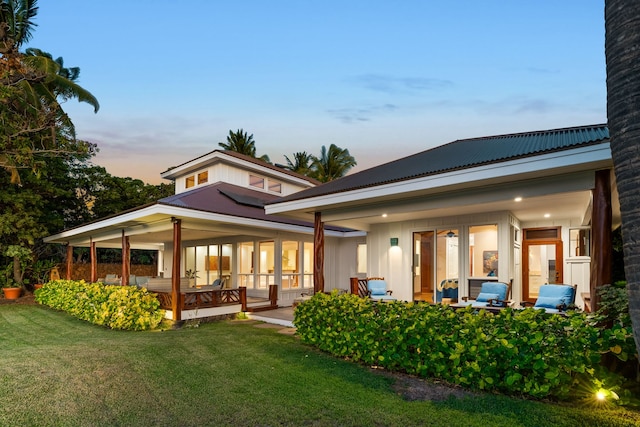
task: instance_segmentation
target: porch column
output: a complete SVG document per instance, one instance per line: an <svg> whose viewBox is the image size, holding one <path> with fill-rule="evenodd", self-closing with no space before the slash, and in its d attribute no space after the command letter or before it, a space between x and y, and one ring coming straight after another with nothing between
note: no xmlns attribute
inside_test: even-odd
<svg viewBox="0 0 640 427"><path fill-rule="evenodd" d="M66 256L66 278L67 280L71 280L72 276L73 258L73 246L70 244L67 245Z"/></svg>
<svg viewBox="0 0 640 427"><path fill-rule="evenodd" d="M91 283L93 283L97 282L98 277L97 270L97 260L96 247L96 243L91 240L90 247L90 262L91 266L90 279Z"/></svg>
<svg viewBox="0 0 640 427"><path fill-rule="evenodd" d="M595 187L592 192L593 197L593 201L591 225L591 254L590 277L591 311L596 311L599 305L599 298L597 294L597 287L606 284L610 284L612 279L612 212L610 178L610 170L601 170L595 172Z"/></svg>
<svg viewBox="0 0 640 427"><path fill-rule="evenodd" d="M314 231L314 293L324 292L324 226L321 220L321 212L315 212Z"/></svg>
<svg viewBox="0 0 640 427"><path fill-rule="evenodd" d="M126 231L122 230L122 272L121 285L126 287L129 283L130 267L130 247L129 236L125 236L125 232Z"/></svg>
<svg viewBox="0 0 640 427"><path fill-rule="evenodd" d="M181 305L179 300L180 296L181 248L181 219L172 218L173 226L173 248L172 271L172 300L173 322L181 321Z"/></svg>

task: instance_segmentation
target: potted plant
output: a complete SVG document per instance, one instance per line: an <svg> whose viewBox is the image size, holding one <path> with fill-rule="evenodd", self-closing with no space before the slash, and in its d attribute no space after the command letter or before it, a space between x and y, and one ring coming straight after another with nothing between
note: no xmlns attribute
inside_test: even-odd
<svg viewBox="0 0 640 427"><path fill-rule="evenodd" d="M9 245L5 251L4 255L13 259L12 263L5 266L2 285L5 298L10 299L18 299L21 293L23 284L26 282L23 280L25 270L28 264L32 259L32 253L29 248L18 245Z"/></svg>
<svg viewBox="0 0 640 427"><path fill-rule="evenodd" d="M193 269L194 270L190 269L186 270L185 275L188 278L189 282L189 287L193 288L194 287L196 286L196 279L200 276L197 276L197 270Z"/></svg>
<svg viewBox="0 0 640 427"><path fill-rule="evenodd" d="M50 273L53 268L57 265L55 261L51 260L39 260L32 266L32 275L35 282L34 286L34 290L41 288L43 284L48 282Z"/></svg>
<svg viewBox="0 0 640 427"><path fill-rule="evenodd" d="M1 286L5 298L9 300L15 300L19 298L22 290L21 286L13 280L12 276L13 270L13 264L8 264L3 270L0 276L0 288Z"/></svg>

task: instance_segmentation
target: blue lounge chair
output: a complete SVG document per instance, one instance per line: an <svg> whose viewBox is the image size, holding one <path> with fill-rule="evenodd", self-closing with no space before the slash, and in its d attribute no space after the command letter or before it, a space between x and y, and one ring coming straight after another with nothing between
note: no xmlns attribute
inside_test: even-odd
<svg viewBox="0 0 640 427"><path fill-rule="evenodd" d="M475 299L471 299L468 297L463 297L463 302L455 305L458 307L471 306L475 308L492 307L505 307L510 303L509 299L511 291L511 283L495 282L483 282L481 286L480 292Z"/></svg>
<svg viewBox="0 0 640 427"><path fill-rule="evenodd" d="M392 301L397 299L392 296L392 291L387 289L387 285L385 279L368 279L367 282L368 295L372 300L383 301Z"/></svg>
<svg viewBox="0 0 640 427"><path fill-rule="evenodd" d="M575 301L577 285L557 284L545 284L540 287L538 297L535 303L528 301L521 302L521 307L527 307L532 306L537 309L543 309L549 313L561 313L566 311L569 306L575 304Z"/></svg>

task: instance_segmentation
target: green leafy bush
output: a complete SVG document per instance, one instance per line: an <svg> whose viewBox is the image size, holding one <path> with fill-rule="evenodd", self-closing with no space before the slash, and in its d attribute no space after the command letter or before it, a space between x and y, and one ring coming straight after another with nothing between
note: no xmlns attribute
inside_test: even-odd
<svg viewBox="0 0 640 427"><path fill-rule="evenodd" d="M564 399L571 397L586 397L585 384L596 384L595 373L604 350L601 331L585 313L569 312L566 316L554 315L536 309L515 310L508 308L494 314L469 308L455 311L448 306L398 302L378 303L354 295L317 294L296 308L294 322L301 340L330 353L365 364L427 377L440 379L474 389L526 395L538 398L554 397Z"/></svg>
<svg viewBox="0 0 640 427"><path fill-rule="evenodd" d="M40 289L35 291L35 300L39 303L68 313L77 318L114 329L127 330L146 330L156 328L163 319L164 313L156 297L145 289L140 289L133 286L104 285L100 283L87 283L83 281L63 280L48 282Z"/></svg>

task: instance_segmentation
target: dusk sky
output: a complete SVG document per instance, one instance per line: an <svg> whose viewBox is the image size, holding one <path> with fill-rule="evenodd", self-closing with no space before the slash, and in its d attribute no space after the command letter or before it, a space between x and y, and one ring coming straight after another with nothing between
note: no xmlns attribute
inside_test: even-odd
<svg viewBox="0 0 640 427"><path fill-rule="evenodd" d="M285 163L284 157L300 150L319 155L321 146L333 144L348 149L358 162L357 171L459 139L606 122L606 99L603 0L484 0L361 1L199 0L40 0L33 39L28 44L64 58L64 65L81 67L80 84L96 96L102 106L96 115L89 105L70 101L64 107L76 125L78 137L98 144L100 151L94 160L114 175L134 177L157 185L162 171L218 148L230 131L242 128L254 136L258 155L267 154L273 163Z"/></svg>

